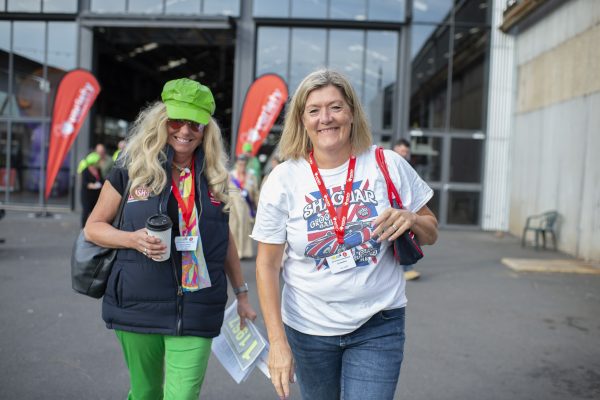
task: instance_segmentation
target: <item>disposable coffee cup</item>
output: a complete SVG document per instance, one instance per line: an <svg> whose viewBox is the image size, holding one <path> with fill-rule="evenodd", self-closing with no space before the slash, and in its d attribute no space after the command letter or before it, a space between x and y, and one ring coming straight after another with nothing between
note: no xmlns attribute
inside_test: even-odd
<svg viewBox="0 0 600 400"><path fill-rule="evenodd" d="M166 215L162 214L157 214L149 217L146 222L146 229L149 236L153 236L158 238L166 245L166 249L164 254L159 257L153 257L154 260L159 261L165 261L170 258L171 248L171 238L172 222L170 218Z"/></svg>

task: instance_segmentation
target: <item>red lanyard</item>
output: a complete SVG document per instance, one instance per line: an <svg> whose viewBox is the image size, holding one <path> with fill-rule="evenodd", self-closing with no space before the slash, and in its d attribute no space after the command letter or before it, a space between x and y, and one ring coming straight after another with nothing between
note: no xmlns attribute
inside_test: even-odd
<svg viewBox="0 0 600 400"><path fill-rule="evenodd" d="M344 244L344 236L351 196L356 160L356 158L353 154L350 158L344 192L344 198L341 211L340 220L338 220L337 214L326 188L313 156L312 150L309 156L309 163L315 180L325 203L331 219L333 223L334 230L339 244Z"/></svg>
<svg viewBox="0 0 600 400"><path fill-rule="evenodd" d="M194 206L195 198L195 189L194 185L195 179L194 168L194 164L192 161L191 172L191 189L190 194L187 199L187 205L183 200L180 192L178 183L175 182L175 179L172 179L172 189L173 193L182 212L183 221L187 228L189 228L190 221L191 219Z"/></svg>

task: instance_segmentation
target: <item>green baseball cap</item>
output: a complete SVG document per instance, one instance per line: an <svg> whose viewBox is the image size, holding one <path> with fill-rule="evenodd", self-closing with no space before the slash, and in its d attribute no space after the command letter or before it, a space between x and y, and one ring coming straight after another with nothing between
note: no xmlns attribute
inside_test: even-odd
<svg viewBox="0 0 600 400"><path fill-rule="evenodd" d="M207 125L215 110L215 102L212 94L209 88L193 80L184 78L169 81L164 85L161 97L167 109L167 114L170 119L181 119L188 120Z"/></svg>

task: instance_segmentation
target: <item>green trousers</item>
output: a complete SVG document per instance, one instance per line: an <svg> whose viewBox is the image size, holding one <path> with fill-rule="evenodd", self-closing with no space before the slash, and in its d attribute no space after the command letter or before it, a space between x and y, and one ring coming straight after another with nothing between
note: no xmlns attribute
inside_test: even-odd
<svg viewBox="0 0 600 400"><path fill-rule="evenodd" d="M121 344L130 376L130 389L127 400L198 400L208 361L210 355L212 339L190 336L170 336L155 334L142 334L115 330L116 334Z"/></svg>

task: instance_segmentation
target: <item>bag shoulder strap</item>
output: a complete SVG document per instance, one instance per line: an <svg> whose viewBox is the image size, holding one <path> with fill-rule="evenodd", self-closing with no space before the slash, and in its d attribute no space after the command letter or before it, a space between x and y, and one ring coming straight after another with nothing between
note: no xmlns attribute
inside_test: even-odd
<svg viewBox="0 0 600 400"><path fill-rule="evenodd" d="M128 182L125 190L122 195L117 213L113 221L113 226L116 228L120 229L122 224L123 216L123 211L125 203L126 203L129 196L129 193L131 185L131 180L128 180Z"/></svg>
<svg viewBox="0 0 600 400"><path fill-rule="evenodd" d="M379 146L376 150L376 160L380 168L385 179L387 188L389 201L393 205L395 200L400 209L404 208L401 198L394 184L391 179L387 165L385 159L384 151L383 147Z"/></svg>

